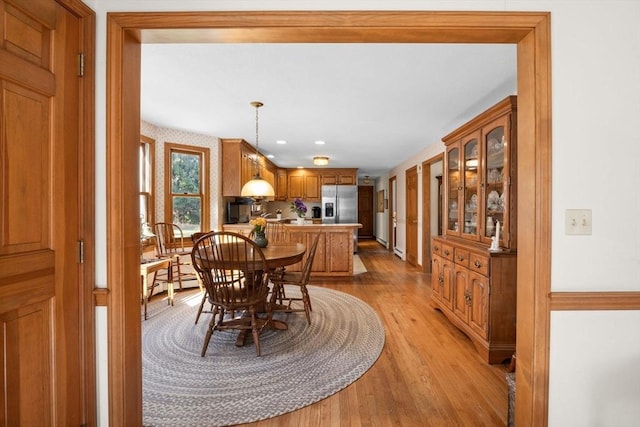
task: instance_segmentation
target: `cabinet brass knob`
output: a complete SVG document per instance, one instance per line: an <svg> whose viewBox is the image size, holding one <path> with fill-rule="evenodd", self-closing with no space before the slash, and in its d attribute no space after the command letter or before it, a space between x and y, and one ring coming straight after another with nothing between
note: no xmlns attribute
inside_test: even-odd
<svg viewBox="0 0 640 427"><path fill-rule="evenodd" d="M479 261L475 261L474 264L476 268L480 268L482 267L482 263Z"/></svg>
<svg viewBox="0 0 640 427"><path fill-rule="evenodd" d="M447 250L444 251L445 255L447 255L447 256L451 253Z"/></svg>

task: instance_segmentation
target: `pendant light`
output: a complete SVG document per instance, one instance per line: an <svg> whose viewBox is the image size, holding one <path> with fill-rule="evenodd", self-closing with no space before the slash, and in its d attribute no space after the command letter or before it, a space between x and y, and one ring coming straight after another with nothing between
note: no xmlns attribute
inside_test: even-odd
<svg viewBox="0 0 640 427"><path fill-rule="evenodd" d="M256 156L254 160L254 177L242 187L241 194L242 197L253 198L256 204L260 204L262 200L268 197L274 197L275 193L271 184L265 180L261 178L260 173L259 156L260 158L259 146L258 109L263 106L263 103L256 101L251 102L251 104L256 110Z"/></svg>

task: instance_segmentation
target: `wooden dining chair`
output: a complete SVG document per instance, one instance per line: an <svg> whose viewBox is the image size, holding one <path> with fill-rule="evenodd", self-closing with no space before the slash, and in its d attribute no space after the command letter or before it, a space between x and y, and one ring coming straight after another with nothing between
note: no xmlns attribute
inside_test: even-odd
<svg viewBox="0 0 640 427"><path fill-rule="evenodd" d="M267 264L262 250L249 238L237 233L221 231L208 233L196 242L191 253L192 264L200 276L207 293L207 298L213 309L213 314L208 326L202 349L201 356L204 357L212 334L217 330L230 330L251 331L257 356L261 356L259 336L262 330L270 322L270 312L267 297L268 293ZM267 319L257 317L259 312L266 312Z"/></svg>
<svg viewBox="0 0 640 427"><path fill-rule="evenodd" d="M274 275L270 278L273 285L270 301L272 308L272 313L281 312L289 313L294 312L305 312L306 318L309 325L311 322L310 312L312 311L312 306L307 287L309 281L313 263L318 245L319 239L322 233L319 232L314 239L301 272L285 272L282 276ZM284 290L285 285L291 285L299 287L301 293L301 297L295 297L287 296ZM302 302L302 306L292 304L296 301Z"/></svg>
<svg viewBox="0 0 640 427"><path fill-rule="evenodd" d="M196 269L196 274L198 278L198 283L202 297L201 302L198 309L195 321L195 324L197 324L202 313L212 313L213 309L212 306L209 310L205 310L204 307L208 299L208 295L206 290L203 285L201 276ZM192 245L195 245L196 241L207 234L207 232L196 232L191 235Z"/></svg>
<svg viewBox="0 0 640 427"><path fill-rule="evenodd" d="M283 222L268 222L266 229L266 237L270 243L278 244L279 243L284 243L288 241L288 233L286 228Z"/></svg>
<svg viewBox="0 0 640 427"><path fill-rule="evenodd" d="M183 280L198 280L197 276L191 267L191 260L190 255L191 251L191 247L185 244L184 235L182 230L177 224L162 222L158 222L153 225L153 229L155 236L156 257L160 259L164 258L168 258L172 259L173 279L178 282L179 290L183 290ZM154 283L157 278L154 274Z"/></svg>

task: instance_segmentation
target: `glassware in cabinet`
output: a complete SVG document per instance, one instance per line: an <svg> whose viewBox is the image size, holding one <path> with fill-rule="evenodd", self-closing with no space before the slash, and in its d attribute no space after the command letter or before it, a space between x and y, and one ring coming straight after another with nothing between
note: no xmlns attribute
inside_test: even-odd
<svg viewBox="0 0 640 427"><path fill-rule="evenodd" d="M480 159L480 134L477 132L462 140L462 148L464 155L464 187L462 207L463 213L462 219L463 223L462 233L473 239L477 239L479 234L478 214L478 210L480 202L480 196L479 187L480 189L479 171L481 166Z"/></svg>
<svg viewBox="0 0 640 427"><path fill-rule="evenodd" d="M460 212L459 208L462 179L460 171L460 149L456 146L448 149L447 154L447 186L447 200L446 209L447 213L446 218L447 230L447 234L460 235L459 212Z"/></svg>
<svg viewBox="0 0 640 427"><path fill-rule="evenodd" d="M502 116L482 129L486 165L484 169L484 208L485 226L483 232L483 240L490 243L493 236L497 235L498 225L500 229L500 246L505 246L505 230L508 230L508 184L509 180L508 159L509 116Z"/></svg>

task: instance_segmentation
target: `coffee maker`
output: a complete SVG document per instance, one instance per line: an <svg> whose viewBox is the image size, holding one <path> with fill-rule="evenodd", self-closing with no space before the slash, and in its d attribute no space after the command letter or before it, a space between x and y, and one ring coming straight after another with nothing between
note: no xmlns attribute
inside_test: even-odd
<svg viewBox="0 0 640 427"><path fill-rule="evenodd" d="M312 216L314 219L318 219L321 218L321 207L317 206L313 206L315 207L312 207Z"/></svg>

